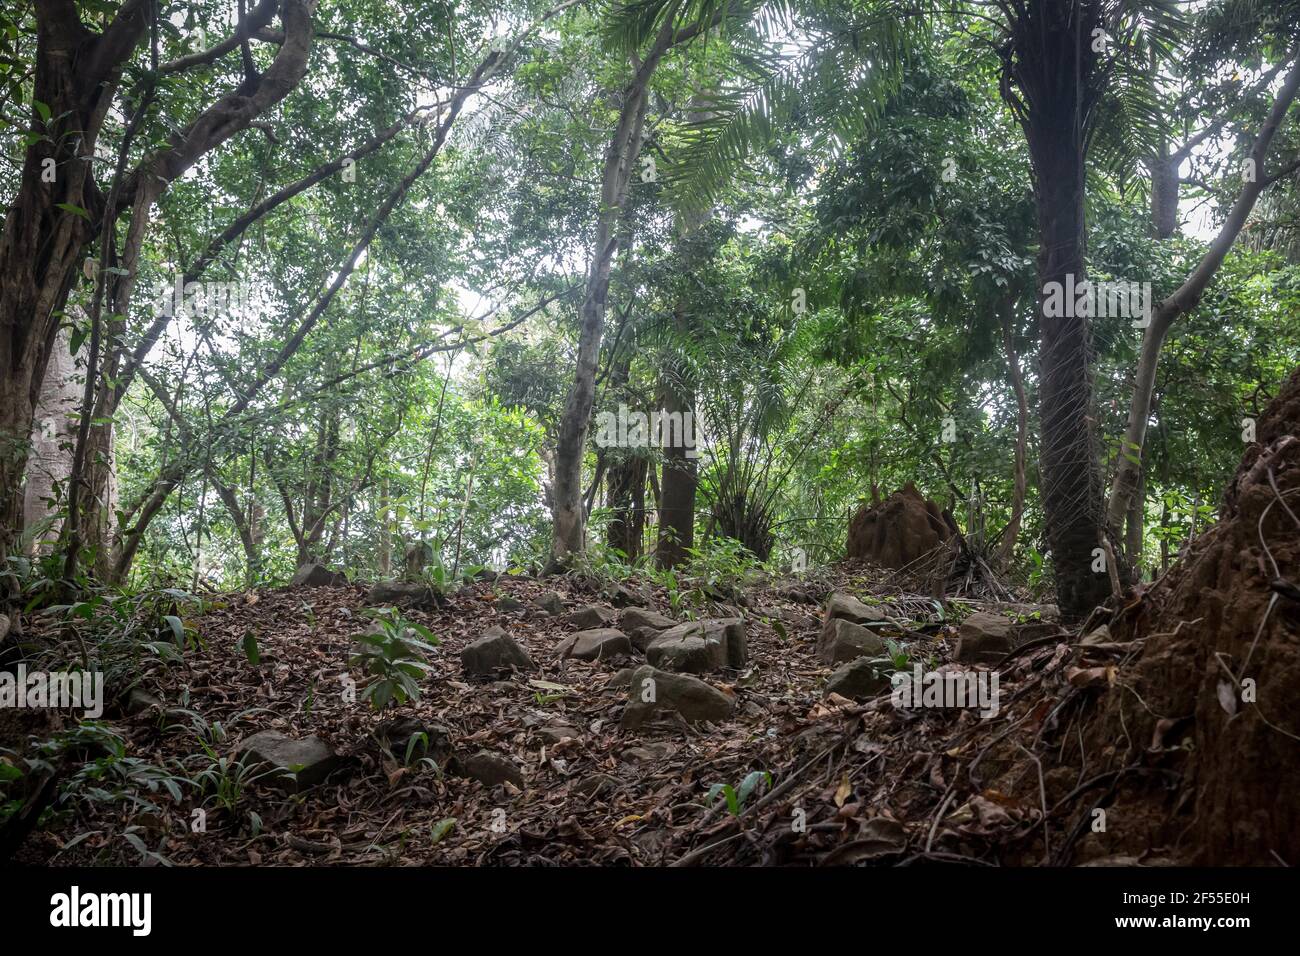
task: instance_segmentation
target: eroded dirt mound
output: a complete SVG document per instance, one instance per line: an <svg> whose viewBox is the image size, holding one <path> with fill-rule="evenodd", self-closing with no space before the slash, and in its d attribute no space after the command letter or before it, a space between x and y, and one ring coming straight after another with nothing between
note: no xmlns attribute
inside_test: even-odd
<svg viewBox="0 0 1300 956"><path fill-rule="evenodd" d="M863 505L850 522L847 544L848 558L864 560L879 567L894 569L905 568L947 546L958 535L954 521L932 501L925 499L911 482L878 505Z"/></svg>
<svg viewBox="0 0 1300 956"><path fill-rule="evenodd" d="M1300 378L1298 369L1257 424L1258 442L1250 447L1224 495L1221 519L1155 587L1118 613L1110 628L1116 642L1139 640L1140 653L1105 698L1089 739L1101 748L1102 770L1118 771L1122 783L1110 814L1116 841L1130 851L1157 840L1194 849L1193 861L1206 864L1300 863L1300 804L1292 797L1300 788L1300 599L1295 587L1300 561ZM1147 822L1126 827L1126 817Z"/></svg>

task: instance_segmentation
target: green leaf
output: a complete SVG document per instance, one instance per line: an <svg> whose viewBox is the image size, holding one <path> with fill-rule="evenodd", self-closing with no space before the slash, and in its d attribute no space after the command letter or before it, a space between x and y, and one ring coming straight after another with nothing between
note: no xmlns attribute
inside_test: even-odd
<svg viewBox="0 0 1300 956"><path fill-rule="evenodd" d="M457 822L455 818L448 817L441 820L434 824L431 828L431 843L436 844L442 840L454 827Z"/></svg>
<svg viewBox="0 0 1300 956"><path fill-rule="evenodd" d="M68 203L55 203L56 207L79 216L89 221L91 217L87 210L79 206Z"/></svg>
<svg viewBox="0 0 1300 956"><path fill-rule="evenodd" d="M182 620L178 617L174 615L165 615L164 619L171 629L175 640L178 645L183 646L185 642L184 627Z"/></svg>
<svg viewBox="0 0 1300 956"><path fill-rule="evenodd" d="M243 652L251 665L256 666L260 664L260 655L257 640L254 632L250 629L246 633L242 641Z"/></svg>

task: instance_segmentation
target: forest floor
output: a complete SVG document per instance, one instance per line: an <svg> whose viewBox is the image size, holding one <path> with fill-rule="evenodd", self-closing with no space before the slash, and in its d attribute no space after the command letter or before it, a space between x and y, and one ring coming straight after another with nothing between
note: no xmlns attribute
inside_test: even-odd
<svg viewBox="0 0 1300 956"><path fill-rule="evenodd" d="M629 696L629 668L644 662L640 653L591 663L564 657L559 646L574 630L566 615L588 603L626 614L581 577L502 577L461 587L435 609L403 612L439 638L418 698L379 713L340 692L356 636L369 622L363 586L284 588L220 596L187 622L202 640L179 664L142 666L131 706L110 707L104 718L125 743L123 756L157 768L188 768L190 780L170 802L165 786L136 800L70 800L29 837L18 858L32 864L225 865L811 864L953 862L986 865L1140 861L1122 857L1089 826L1089 799L1099 796L1084 766L1051 755L1074 737L1086 698L1115 680L1114 661L1126 652L1047 623L1033 607L951 599L945 604L889 584L869 568L840 567L747 589L737 604L697 609L696 617L745 617L749 658L744 668L699 675L736 702L731 718L689 725L671 713L632 732L619 727ZM977 609L1002 613L1037 635L987 667L1001 676L1001 708L991 720L968 708L896 709L887 693L860 702L824 692L830 667L816 654L823 604L834 591L858 596L900 623L898 638L912 661L939 668L951 661L960 619ZM239 742L262 730L323 740L338 758L324 781L288 794L264 779L241 781L233 764ZM494 681L471 681L462 674L461 651L496 624L514 638L537 666ZM395 718L430 735L438 760L424 762L389 744ZM663 590L631 581L614 596L669 614ZM739 790L749 776L749 793L732 807L716 784ZM468 774L467 758L485 751L500 758ZM555 591L564 603L549 613L536 602ZM211 771L191 787L196 766Z"/></svg>

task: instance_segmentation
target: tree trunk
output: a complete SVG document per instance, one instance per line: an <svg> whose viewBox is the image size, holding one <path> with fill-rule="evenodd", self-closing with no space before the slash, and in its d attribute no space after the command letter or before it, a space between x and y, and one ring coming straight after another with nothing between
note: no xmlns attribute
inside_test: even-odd
<svg viewBox="0 0 1300 956"><path fill-rule="evenodd" d="M1152 232L1155 239L1166 239L1173 237L1178 230L1179 194L1179 166L1182 158L1180 154L1170 154L1167 141L1162 140L1159 153L1148 162L1151 179L1151 201Z"/></svg>
<svg viewBox="0 0 1300 956"><path fill-rule="evenodd" d="M390 513L389 490L389 480L386 476L381 482L378 503L379 537L378 572L381 579L387 579L391 573L392 547L392 526ZM423 510L423 496L420 504Z"/></svg>
<svg viewBox="0 0 1300 956"><path fill-rule="evenodd" d="M626 198L632 170L640 151L648 82L668 43L662 30L656 50L636 71L633 80L623 91L623 100L616 131L606 153L600 201L585 295L580 310L580 331L576 370L558 429L553 492L553 527L552 560L558 562L585 548L585 512L582 493L582 465L586 444L587 429L595 396L595 383L605 317L612 264L617 245L616 226Z"/></svg>
<svg viewBox="0 0 1300 956"><path fill-rule="evenodd" d="M1022 522L1027 490L1028 402L1019 355L1014 342L1014 302L1009 298L1003 306L1003 335L1010 379L1017 405L1017 433L1015 450L1013 498L1011 504L1011 516L1003 534L998 561L1002 571L1010 567ZM873 486L873 498L878 494Z"/></svg>
<svg viewBox="0 0 1300 956"><path fill-rule="evenodd" d="M657 566L663 570L676 567L688 559L688 550L694 546L695 504L698 482L697 459L688 456L684 443L671 444L664 448L660 498L659 525L655 558ZM660 388L660 404L667 415L693 413L694 392L680 380L673 381L672 376L662 376ZM683 319L680 308L676 320L682 329Z"/></svg>
<svg viewBox="0 0 1300 956"><path fill-rule="evenodd" d="M1120 529L1130 509L1130 501L1137 487L1140 464L1149 419L1159 356L1167 333L1178 316L1196 307L1206 287L1218 270L1245 223L1260 193L1272 181L1264 169L1273 139L1300 88L1300 61L1293 55L1287 62L1294 62L1252 147L1241 192L1216 237L1195 269L1175 292L1156 307L1144 335L1121 453L1112 486L1106 519L1113 534Z"/></svg>
<svg viewBox="0 0 1300 956"><path fill-rule="evenodd" d="M1141 579L1141 563L1143 555L1143 544L1145 528L1145 490L1146 482L1144 469L1140 469L1136 492L1132 499L1126 527L1126 549L1127 562L1132 578L1132 583L1137 584Z"/></svg>
<svg viewBox="0 0 1300 956"><path fill-rule="evenodd" d="M640 557L645 515L644 494L648 461L644 456L631 453L626 453L614 460L607 470L607 487L612 514L607 530L607 545L624 553L630 561Z"/></svg>
<svg viewBox="0 0 1300 956"><path fill-rule="evenodd" d="M1100 26L1100 3L1061 4L1050 0L1031 0L1012 23L1012 38L1003 90L1025 131L1034 179L1038 242L1040 411L1041 440L1040 475L1047 539L1051 550L1061 612L1068 619L1082 618L1112 592L1107 571L1096 571L1094 550L1103 545L1102 478L1097 457L1092 414L1092 377L1088 318L1066 294L1062 315L1049 315L1047 305L1053 290L1068 290L1085 281L1085 163L1089 116L1098 96L1097 55L1092 48L1092 30Z"/></svg>

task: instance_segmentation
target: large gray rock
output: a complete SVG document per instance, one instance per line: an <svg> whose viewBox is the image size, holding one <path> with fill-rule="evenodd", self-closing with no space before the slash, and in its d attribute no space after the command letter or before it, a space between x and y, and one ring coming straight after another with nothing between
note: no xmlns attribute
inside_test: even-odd
<svg viewBox="0 0 1300 956"><path fill-rule="evenodd" d="M596 628L578 632L565 639L558 647L561 656L587 661L606 660L616 656L631 656L632 646L627 636L621 631L610 628Z"/></svg>
<svg viewBox="0 0 1300 956"><path fill-rule="evenodd" d="M725 720L735 709L735 699L695 677L659 670L649 665L642 665L632 674L628 700L621 722L623 729L636 729L661 711L674 711L688 722Z"/></svg>
<svg viewBox="0 0 1300 956"><path fill-rule="evenodd" d="M883 655L887 650L884 640L873 631L861 625L845 619L833 619L824 627L819 639L818 649L821 660L829 664L836 664L854 660L861 657L873 657Z"/></svg>
<svg viewBox="0 0 1300 956"><path fill-rule="evenodd" d="M397 606L432 609L438 606L442 598L433 587L422 583L390 580L375 583L369 590L365 598L365 604L373 606Z"/></svg>
<svg viewBox="0 0 1300 956"><path fill-rule="evenodd" d="M822 624L818 640L818 652L822 659L830 661L828 646L834 642L837 631L837 622L843 620L859 625L865 625L871 622L886 622L889 618L882 612L865 604L853 596L843 592L833 592L828 599L823 613Z"/></svg>
<svg viewBox="0 0 1300 956"><path fill-rule="evenodd" d="M1015 641L1015 625L1007 618L999 614L981 611L971 615L963 621L959 629L957 645L954 654L954 660L964 663L996 663L1013 649Z"/></svg>
<svg viewBox="0 0 1300 956"><path fill-rule="evenodd" d="M826 695L833 693L854 700L863 700L872 698L891 689L890 679L875 668L866 657L860 657L843 665L830 675L824 689Z"/></svg>
<svg viewBox="0 0 1300 956"><path fill-rule="evenodd" d="M643 653L656 636L663 631L673 627L676 622L665 616L653 611L640 608L630 608L622 614L620 621L620 629L628 635L634 648Z"/></svg>
<svg viewBox="0 0 1300 956"><path fill-rule="evenodd" d="M833 592L828 599L824 615L826 619L844 619L860 624L864 624L870 621L885 621L889 618L879 609L866 604L855 597L844 592Z"/></svg>
<svg viewBox="0 0 1300 956"><path fill-rule="evenodd" d="M570 613L566 619L568 626L576 630L585 630L612 626L616 617L614 610L605 606L590 604L581 607Z"/></svg>
<svg viewBox="0 0 1300 956"><path fill-rule="evenodd" d="M736 617L723 619L708 619L677 625L659 634L648 646L646 652L648 662L657 668L688 673L705 673L722 667L743 668L747 659L747 638L744 620Z"/></svg>
<svg viewBox="0 0 1300 956"><path fill-rule="evenodd" d="M322 564L315 562L308 562L299 566L290 583L290 587L329 587L346 585L348 581L344 575L330 570Z"/></svg>
<svg viewBox="0 0 1300 956"><path fill-rule="evenodd" d="M465 647L460 654L464 676L474 679L488 679L510 669L530 670L534 668L532 660L522 648L500 626L493 626L486 631L483 636Z"/></svg>
<svg viewBox="0 0 1300 956"><path fill-rule="evenodd" d="M260 782L291 793L321 783L341 760L324 741L314 735L297 740L277 731L267 730L257 733L243 741L237 751L243 755L246 766L257 767L259 772L273 771Z"/></svg>
<svg viewBox="0 0 1300 956"><path fill-rule="evenodd" d="M482 750L460 761L460 770L463 775L480 782L487 786L493 786L507 782L522 790L526 787L524 775L518 766L510 759L486 750Z"/></svg>

